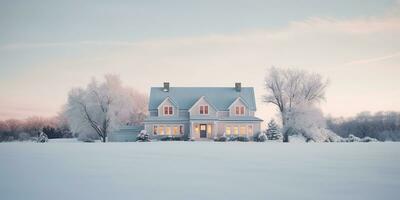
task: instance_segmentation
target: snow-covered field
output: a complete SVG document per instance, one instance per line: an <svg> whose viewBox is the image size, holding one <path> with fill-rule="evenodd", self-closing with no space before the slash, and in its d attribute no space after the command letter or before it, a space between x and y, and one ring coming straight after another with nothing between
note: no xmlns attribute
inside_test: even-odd
<svg viewBox="0 0 400 200"><path fill-rule="evenodd" d="M47 199L67 200L76 199L170 199L174 200L183 199L187 200L202 199L320 199L400 199L400 143L334 143L294 144L272 143L225 143L203 142L164 142L142 143L76 143L69 141L67 142L57 141L53 143L40 144L34 143L0 143L0 199L8 200Z"/></svg>

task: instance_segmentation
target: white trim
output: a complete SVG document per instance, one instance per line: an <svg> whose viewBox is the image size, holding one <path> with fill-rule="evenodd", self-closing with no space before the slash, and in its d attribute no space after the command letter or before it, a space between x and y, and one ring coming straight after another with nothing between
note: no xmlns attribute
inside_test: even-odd
<svg viewBox="0 0 400 200"><path fill-rule="evenodd" d="M163 116L173 116L174 114L174 107L173 106L165 105L164 105L162 110ZM169 108L171 108L172 108L172 114L169 114ZM168 108L167 110L167 114L165 114L165 108Z"/></svg>
<svg viewBox="0 0 400 200"><path fill-rule="evenodd" d="M246 116L246 110L247 108L245 106L235 106L234 109L234 115L237 116ZM241 108L243 107L244 109L244 111L242 115L241 113ZM239 114L237 113L236 112L236 108L239 108Z"/></svg>
<svg viewBox="0 0 400 200"><path fill-rule="evenodd" d="M248 108L249 108L249 106L246 101L244 101L241 97L237 97L230 105L228 108L228 109L232 109L231 108L234 104L235 103L239 100L242 101L243 104Z"/></svg>
<svg viewBox="0 0 400 200"><path fill-rule="evenodd" d="M168 99L171 103L171 104L177 108L178 108L178 105L174 102L176 101L171 100L173 99L171 98L169 96L167 97L161 102L157 108L157 109L161 109L160 108Z"/></svg>
<svg viewBox="0 0 400 200"><path fill-rule="evenodd" d="M212 104L211 105L211 101L210 103L205 96L201 96L188 110L188 112L191 112L193 108L195 108L198 103L199 105L200 100L203 99L206 101L209 106L209 108L212 107L217 113L218 109Z"/></svg>
<svg viewBox="0 0 400 200"><path fill-rule="evenodd" d="M198 114L203 116L204 115L208 116L210 112L210 106L207 104L202 104L197 107L199 108L198 112L199 110ZM203 114L199 111L201 110L200 107L203 106ZM207 107L207 114L204 113L205 111L204 107L205 108L206 105Z"/></svg>

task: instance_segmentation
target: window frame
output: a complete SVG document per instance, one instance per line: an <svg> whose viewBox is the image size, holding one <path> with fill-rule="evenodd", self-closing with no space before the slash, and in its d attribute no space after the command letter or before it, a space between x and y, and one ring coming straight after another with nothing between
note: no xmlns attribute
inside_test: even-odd
<svg viewBox="0 0 400 200"><path fill-rule="evenodd" d="M231 126L230 125L226 125L225 128L225 134L226 136L230 136L232 132L231 130Z"/></svg>
<svg viewBox="0 0 400 200"><path fill-rule="evenodd" d="M245 106L235 106L235 115L242 116L246 115L245 114Z"/></svg>
<svg viewBox="0 0 400 200"><path fill-rule="evenodd" d="M162 108L164 108L163 111L164 116L170 116L174 114L174 111L173 106L169 106L167 105Z"/></svg>
<svg viewBox="0 0 400 200"><path fill-rule="evenodd" d="M157 135L158 131L158 126L157 125L153 125L153 135Z"/></svg>
<svg viewBox="0 0 400 200"><path fill-rule="evenodd" d="M247 132L248 137L249 135L251 135L249 136L254 135L253 125L252 124L248 124L247 127L247 131L246 129ZM251 130L251 132L248 131Z"/></svg>
<svg viewBox="0 0 400 200"><path fill-rule="evenodd" d="M208 115L209 113L209 106L207 105L200 105L199 108L199 114L202 115Z"/></svg>
<svg viewBox="0 0 400 200"><path fill-rule="evenodd" d="M179 132L181 135L184 134L184 126L183 125L179 125Z"/></svg>

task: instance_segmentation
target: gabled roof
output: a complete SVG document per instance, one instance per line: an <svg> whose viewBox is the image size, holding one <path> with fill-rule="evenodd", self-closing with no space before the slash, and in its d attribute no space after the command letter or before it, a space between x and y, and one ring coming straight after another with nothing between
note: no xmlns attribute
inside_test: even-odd
<svg viewBox="0 0 400 200"><path fill-rule="evenodd" d="M255 111L256 109L254 90L252 87L242 87L240 92L238 92L232 87L170 87L170 90L168 92L164 92L162 87L152 87L150 94L149 106L149 110L154 110L168 97L174 100L174 101L180 109L189 110L202 96L206 97L208 102L214 106L217 110L221 111L228 110L229 106L239 97L248 104L249 109Z"/></svg>
<svg viewBox="0 0 400 200"><path fill-rule="evenodd" d="M218 110L205 96L201 96L189 109L190 112L202 99L207 102L210 106L216 110Z"/></svg>
<svg viewBox="0 0 400 200"><path fill-rule="evenodd" d="M162 105L168 100L176 107L178 108L179 106L178 105L171 97L167 96L157 107L159 109L161 105Z"/></svg>
<svg viewBox="0 0 400 200"><path fill-rule="evenodd" d="M244 100L240 97L237 98L232 102L228 108L230 109L234 104L235 103L238 101L244 102L242 103L247 107L249 107L249 104Z"/></svg>

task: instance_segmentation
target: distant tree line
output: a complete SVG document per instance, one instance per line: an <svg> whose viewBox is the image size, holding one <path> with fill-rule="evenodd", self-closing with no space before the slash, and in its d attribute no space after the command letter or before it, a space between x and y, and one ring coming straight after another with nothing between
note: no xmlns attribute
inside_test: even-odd
<svg viewBox="0 0 400 200"><path fill-rule="evenodd" d="M59 116L57 117L48 118L38 117L30 117L24 120L12 119L0 121L0 142L9 141L18 141L31 140L37 137L42 132L46 134L49 139L56 138L69 138L73 137L73 135L69 128L68 124L65 118Z"/></svg>
<svg viewBox="0 0 400 200"><path fill-rule="evenodd" d="M379 112L372 114L369 112L361 112L357 116L349 118L336 118L328 117L327 124L328 128L334 132L342 137L347 137L351 134L361 138L368 137L376 138L381 141L400 141L400 112Z"/></svg>

